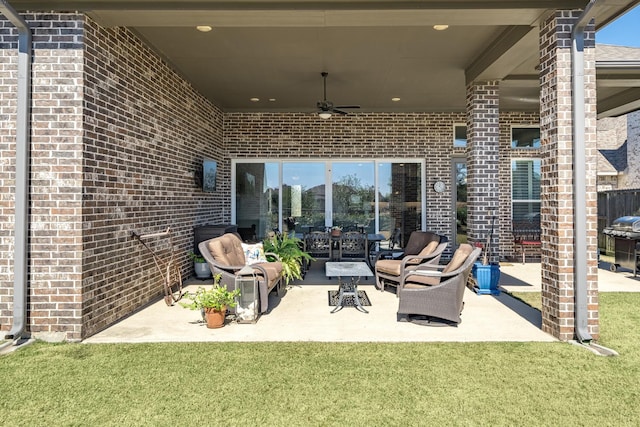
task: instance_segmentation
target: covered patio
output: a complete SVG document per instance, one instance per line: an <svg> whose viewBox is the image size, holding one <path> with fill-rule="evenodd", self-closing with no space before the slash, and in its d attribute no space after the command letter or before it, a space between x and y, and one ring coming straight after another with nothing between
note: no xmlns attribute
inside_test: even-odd
<svg viewBox="0 0 640 427"><path fill-rule="evenodd" d="M404 236L417 229L449 236L452 250L457 242L458 167L468 169L468 203L464 209L466 236L470 243L489 242L504 253L492 252L494 262L510 252L512 221L518 214L539 213L542 251L542 329L561 340L572 340L579 328L585 340L598 337L595 212L595 116L638 107L635 73L621 79L618 62L606 73L614 78L597 96L609 101L605 110L597 98L594 32L639 1L4 1L1 58L10 76L3 83L1 112L8 117L0 177L9 200L2 209L2 228L8 231L0 243L0 327L10 340L29 333L46 340L81 341L148 311L141 309L154 301L162 292L161 283L144 248L130 235L154 233L171 227L181 272L190 275L194 227L235 222L243 229L257 224L260 234L277 226L282 231L286 218L294 216L294 196L303 194L293 178L309 174L310 162L319 167L320 181L307 185L320 205L311 218L329 227L339 211L333 208L357 204L370 221L371 232L385 231L384 225L401 222ZM253 330L260 330L270 317L290 312L289 321L268 329L274 334L298 327L298 319L310 313L309 325L327 325L326 289L295 304L294 296L308 292L307 285L292 290ZM373 184L367 193L335 197L341 187L335 179L341 165L346 183L357 165L368 166ZM469 299L462 327L448 333L481 326L488 331L511 323L490 321L494 307L472 320ZM513 204L512 165L523 166L523 188L536 187ZM394 307L379 317L343 310L331 320L352 316L395 323ZM513 129L538 129L537 136L514 145ZM322 93L320 72L330 71L329 95ZM375 298L391 297L370 291L374 311L386 306ZM359 103L344 114L337 105ZM212 179L205 175L206 164L214 164ZM288 166L302 171L286 175ZM369 329L381 335L382 326ZM587 169L575 173L574 164Z"/></svg>
<svg viewBox="0 0 640 427"><path fill-rule="evenodd" d="M197 342L266 341L375 342L473 342L504 341L525 342L538 341L542 342L557 341L554 337L541 331L541 312L502 291L499 296L477 295L467 288L464 299L465 305L462 315L462 323L456 327L448 326L428 326L396 321L397 299L393 292L376 290L371 279L363 281L358 289L365 290L371 302L368 315L349 306L331 315L326 292L337 289L337 284L324 278L322 263L318 263L305 281L290 285L286 295L281 300L273 292L270 296L271 313L261 316L256 324L229 323L221 329L209 329L199 320L200 314L178 306L168 307L160 300L85 340L85 343ZM502 289L515 292L540 292L540 263L506 263L501 266L502 274L500 285ZM634 279L631 272L611 273L604 262L599 269L600 292L640 292L640 279ZM192 283L186 290L193 290L200 283Z"/></svg>

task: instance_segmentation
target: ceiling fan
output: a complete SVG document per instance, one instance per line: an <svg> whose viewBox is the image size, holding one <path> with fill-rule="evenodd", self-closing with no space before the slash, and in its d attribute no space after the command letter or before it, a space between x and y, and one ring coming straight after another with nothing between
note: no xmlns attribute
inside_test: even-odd
<svg viewBox="0 0 640 427"><path fill-rule="evenodd" d="M330 118L334 112L345 116L349 113L342 109L356 109L361 107L358 105L346 105L334 106L333 102L327 100L326 89L326 80L329 72L322 72L323 81L324 95L323 100L317 102L318 114L320 118L326 119Z"/></svg>

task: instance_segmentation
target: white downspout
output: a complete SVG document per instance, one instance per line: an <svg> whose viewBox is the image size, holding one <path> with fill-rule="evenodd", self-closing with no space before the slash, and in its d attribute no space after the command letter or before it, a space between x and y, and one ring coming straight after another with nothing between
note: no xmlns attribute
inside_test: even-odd
<svg viewBox="0 0 640 427"><path fill-rule="evenodd" d="M573 155L574 231L574 277L576 338L581 342L590 342L592 338L588 330L587 258L586 183L585 124L584 51L584 44L585 28L591 21L595 13L595 5L598 0L590 0L572 30L572 89Z"/></svg>
<svg viewBox="0 0 640 427"><path fill-rule="evenodd" d="M25 20L10 6L6 0L0 0L0 12L12 22L17 28L19 33L18 46L18 71L17 94L16 133L15 195L14 268L13 320L12 327L5 337L17 341L26 334L28 279L27 265L28 253L27 248L28 236L29 156L30 132L31 71L31 58L32 50L31 31Z"/></svg>

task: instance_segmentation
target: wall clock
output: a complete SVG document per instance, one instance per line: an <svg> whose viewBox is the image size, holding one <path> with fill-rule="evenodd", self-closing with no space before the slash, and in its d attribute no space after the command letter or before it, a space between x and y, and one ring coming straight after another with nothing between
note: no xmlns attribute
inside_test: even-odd
<svg viewBox="0 0 640 427"><path fill-rule="evenodd" d="M433 184L433 188L436 192L440 193L444 192L446 187L444 182L441 181L437 181Z"/></svg>

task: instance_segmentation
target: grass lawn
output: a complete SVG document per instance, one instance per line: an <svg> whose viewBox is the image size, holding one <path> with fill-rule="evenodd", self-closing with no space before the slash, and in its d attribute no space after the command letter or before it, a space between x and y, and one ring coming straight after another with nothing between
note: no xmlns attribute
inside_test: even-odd
<svg viewBox="0 0 640 427"><path fill-rule="evenodd" d="M640 293L601 294L601 344L619 351L620 357L602 358L578 347L561 343L405 343L401 344L273 343L208 343L95 345L38 343L0 358L0 413L6 425L63 425L164 426L201 425L400 425L565 425L637 425L640 418L640 313Z"/></svg>

